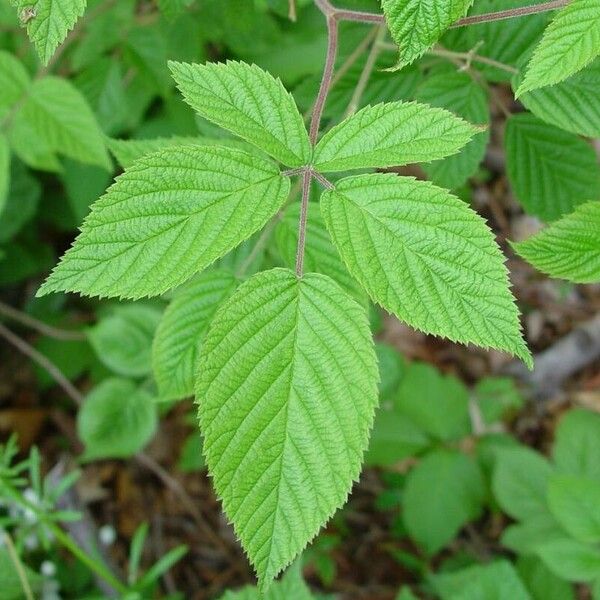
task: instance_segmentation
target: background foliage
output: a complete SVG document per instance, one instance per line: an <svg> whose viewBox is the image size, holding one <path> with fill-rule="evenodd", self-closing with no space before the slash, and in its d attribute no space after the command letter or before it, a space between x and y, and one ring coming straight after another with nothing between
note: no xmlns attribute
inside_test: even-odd
<svg viewBox="0 0 600 600"><path fill-rule="evenodd" d="M597 141L600 131L600 8L597 0L575 0L563 10L448 29L459 18L523 6L520 0L439 3L436 22L414 10L416 2L346 0L343 8L386 14L388 26L341 21L335 75L323 115L324 137L312 161L335 182L352 168L380 168L388 173L347 177L320 201L315 183L309 208L305 269L309 274L298 297L289 294L287 270L260 275L278 290L271 328L275 335L319 319L310 298L337 298L328 276L350 295L331 303L336 323L344 323L357 347L370 336L359 306L368 309L379 367L379 405L365 458L367 467L347 504L262 598L306 599L315 597L567 600L600 596L600 401L598 397L598 324L600 265L600 172ZM304 165L312 153L299 110L308 124L328 48L324 17L311 0L288 1L281 0L3 0L0 7L0 429L19 434L6 440L0 455L0 598L260 598L253 577L212 492L193 406L194 368L203 345L213 348L232 335L243 345L248 331L221 320L206 334L220 304L242 313L272 301L260 295L239 299L241 281L265 269L296 266L300 185L281 178L262 150L292 168ZM390 284L433 304L422 288L427 272L408 278L400 249L382 238L357 256L349 252L351 232L335 224L376 221L366 204L386 205L385 188L393 183L409 197L427 192L427 203L406 213L432 223L449 201L460 223L466 204L484 216L506 254L528 342L540 365L528 376L507 357L415 333L371 303L361 284L376 298ZM241 244L220 233L221 219L196 222L167 244L166 260L149 277L135 280L117 251L98 288L98 273L87 267L79 283L102 296L117 294L123 299L83 298L62 294L35 298L35 292L74 238L90 208L125 168L129 171L109 190L98 226L123 217L110 198L140 192L139 173L156 170L145 191L147 202L163 203L169 172L182 183L199 155L219 177L219 185L252 189L253 210L232 210L230 220L252 237ZM374 351L342 354L305 329L303 350L320 349L323 399L333 402L339 361L352 365L362 389L329 410L317 404L300 420L348 424L359 401L373 409ZM262 110L225 112L209 104L227 77L271 98L283 116L267 135L252 128ZM517 334L508 341L490 338L481 310L457 310L467 324L454 329L452 315L439 313L447 336L512 350L527 360L528 353ZM214 394L202 416L208 462L220 458L232 423L213 418L226 399ZM304 515L303 531L309 538L346 495L332 482L318 480L318 489L332 488L315 514ZM434 143L403 139L405 121L426 137L443 108L477 127L457 123ZM230 469L258 468L234 455L213 481L228 510L239 510L244 498L225 496ZM358 458L348 468L337 445L317 453L317 434L310 441L313 465L342 460L337 469L358 478ZM423 331L439 332L422 307L407 313L400 295L386 306ZM236 364L218 381L220 390L246 375L265 380L260 354L251 353L247 375ZM444 237L422 239L413 237L437 261L464 254ZM505 288L505 272L483 244L467 268L492 273ZM579 324L592 342L581 349L560 345ZM512 299L498 290L498 308L518 330ZM340 438L360 456L371 423L365 421L355 439ZM411 104L392 112L376 105L399 101L429 103L427 114ZM59 270L46 289L69 289L69 272ZM269 506L257 501L246 512L247 522ZM392 133L386 137L372 125L383 115ZM227 366L227 356L214 357L205 372ZM312 473L299 461L296 476L308 482ZM94 245L80 261L103 260ZM149 292L163 292L177 283L185 284L157 298L142 299ZM190 237L203 260L184 251ZM197 384L204 393L214 384L207 375ZM225 253L207 270L187 283L188 277ZM277 360L285 367L288 349L278 347ZM256 555L271 536L253 540ZM263 436L262 459L274 449ZM264 414L277 405L265 395ZM366 361L373 377L359 378ZM425 184L426 178L457 196ZM137 237L146 225L127 229Z"/></svg>

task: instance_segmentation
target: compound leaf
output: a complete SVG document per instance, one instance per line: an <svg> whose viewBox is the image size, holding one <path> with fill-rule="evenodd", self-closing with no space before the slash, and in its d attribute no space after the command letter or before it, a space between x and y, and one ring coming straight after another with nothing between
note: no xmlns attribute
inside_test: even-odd
<svg viewBox="0 0 600 600"><path fill-rule="evenodd" d="M414 102L391 102L366 107L337 125L324 135L315 149L314 162L315 169L322 172L377 167L388 167L440 159L458 152L480 129L470 124L446 110Z"/></svg>
<svg viewBox="0 0 600 600"><path fill-rule="evenodd" d="M235 289L237 281L234 275L225 270L212 270L201 274L196 280L185 286L177 295L166 310L158 328L154 340L152 352L153 369L161 400L174 400L192 396L194 391L194 379L197 360L204 336L216 311L220 305Z"/></svg>
<svg viewBox="0 0 600 600"><path fill-rule="evenodd" d="M522 242L513 244L517 253L539 270L551 276L565 279L578 283L587 283L600 282L600 212L600 201L592 201L578 206L574 212L549 225L539 233Z"/></svg>
<svg viewBox="0 0 600 600"><path fill-rule="evenodd" d="M15 116L15 127L31 131L49 151L56 151L81 162L97 165L111 170L111 163L105 146L104 137L93 113L82 94L68 81L54 76L32 82L27 98Z"/></svg>
<svg viewBox="0 0 600 600"><path fill-rule="evenodd" d="M310 145L307 132L294 100L279 80L257 66L238 62L230 61L224 64L209 63L205 65L171 62L169 64L173 76L187 103L203 117L232 132L260 148L284 164L297 167L306 164L310 158Z"/></svg>
<svg viewBox="0 0 600 600"><path fill-rule="evenodd" d="M559 83L582 69L600 54L600 0L573 0L557 14L544 33L542 39L534 51L523 81L517 91L517 96L534 89Z"/></svg>
<svg viewBox="0 0 600 600"><path fill-rule="evenodd" d="M311 273L298 278L288 269L276 269L256 275L238 288L217 313L205 339L198 368L197 401L207 463L223 505L264 587L297 556L346 498L354 480L358 477L377 402L377 364L366 312L328 277Z"/></svg>
<svg viewBox="0 0 600 600"><path fill-rule="evenodd" d="M399 47L399 66L405 65L418 58L437 41L448 27L455 21L464 16L474 0L382 0L382 8L391 34Z"/></svg>
<svg viewBox="0 0 600 600"><path fill-rule="evenodd" d="M509 288L508 274L492 233L481 218L463 202L448 192L429 183L391 174L374 174L346 178L338 182L335 189L323 193L321 208L328 230L349 271L365 288L373 300L412 326L428 333L447 337L454 341L472 343L513 353L531 365L531 356L521 335L518 312Z"/></svg>
<svg viewBox="0 0 600 600"><path fill-rule="evenodd" d="M74 291L93 296L118 296L130 298L158 295L184 282L235 247L263 226L277 211L286 200L289 192L289 178L283 177L273 163L237 150L219 147L199 147L168 148L140 159L93 205L72 248L68 251L38 293L42 295L55 291Z"/></svg>
<svg viewBox="0 0 600 600"><path fill-rule="evenodd" d="M28 36L34 45L43 64L47 64L60 43L62 43L79 18L83 15L87 4L87 0L39 0L35 3L31 0L16 0L16 5L22 22L26 23Z"/></svg>
<svg viewBox="0 0 600 600"><path fill-rule="evenodd" d="M506 124L505 142L507 173L515 195L527 212L547 221L555 220L564 214L571 213L577 205L600 195L600 169L595 152L589 144L575 135L543 122L530 114L522 113L510 117Z"/></svg>

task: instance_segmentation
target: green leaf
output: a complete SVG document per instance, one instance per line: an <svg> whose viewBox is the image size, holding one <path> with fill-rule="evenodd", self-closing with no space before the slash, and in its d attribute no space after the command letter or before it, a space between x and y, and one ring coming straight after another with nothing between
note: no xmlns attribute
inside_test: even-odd
<svg viewBox="0 0 600 600"><path fill-rule="evenodd" d="M461 381L452 375L444 376L433 366L423 363L413 363L408 367L400 385L395 403L396 408L403 416L411 421L432 438L441 441L459 440L470 434L471 430L469 412L469 396L466 388Z"/></svg>
<svg viewBox="0 0 600 600"><path fill-rule="evenodd" d="M59 44L63 42L69 32L85 11L87 0L36 0L16 0L16 4L21 20L26 23L28 36L34 45L43 64L47 64L54 53Z"/></svg>
<svg viewBox="0 0 600 600"><path fill-rule="evenodd" d="M235 291L218 312L205 339L198 368L197 398L208 466L224 508L264 587L297 556L344 501L358 476L377 404L377 364L365 311L328 277L309 273L298 279L290 270L276 269L255 275Z"/></svg>
<svg viewBox="0 0 600 600"><path fill-rule="evenodd" d="M553 452L553 457L556 467L559 472L590 478L600 482L600 417L598 413L583 409L574 409L566 413L561 419L556 430Z"/></svg>
<svg viewBox="0 0 600 600"><path fill-rule="evenodd" d="M280 208L288 197L290 183L272 163L239 151L220 147L188 147L170 148L142 158L116 180L115 184L93 206L82 227L82 232L38 292L40 296L55 291L74 291L93 296L118 296L137 299L146 296L158 295L184 282L222 256L263 226Z"/></svg>
<svg viewBox="0 0 600 600"><path fill-rule="evenodd" d="M133 377L143 377L151 371L151 349L153 336L161 317L161 312L153 307L140 304L117 306L110 315L104 318L88 331L88 338L99 359L110 369L118 374Z"/></svg>
<svg viewBox="0 0 600 600"><path fill-rule="evenodd" d="M475 389L475 398L486 424L492 424L501 420L509 412L515 412L522 407L524 403L524 399L516 384L515 379L508 377L485 377L477 382Z"/></svg>
<svg viewBox="0 0 600 600"><path fill-rule="evenodd" d="M0 88L3 92L0 95L0 122L4 121L10 113L14 106L21 100L30 84L30 77L27 71L21 62L11 54L4 51L0 51Z"/></svg>
<svg viewBox="0 0 600 600"><path fill-rule="evenodd" d="M565 535L564 531L548 511L537 514L530 514L522 523L510 525L503 532L501 540L502 545L516 553L523 555L531 555L535 553L537 547L548 542L556 540L564 539Z"/></svg>
<svg viewBox="0 0 600 600"><path fill-rule="evenodd" d="M561 578L575 582L591 582L598 578L600 571L600 550L596 547L573 540L565 538L564 539L551 541L537 547L537 553L549 569Z"/></svg>
<svg viewBox="0 0 600 600"><path fill-rule="evenodd" d="M170 62L169 66L175 80L187 103L203 117L232 132L258 147L288 166L297 167L308 163L310 159L310 145L307 132L300 114L292 97L285 89L281 81L254 65L230 61L225 64L210 63L203 65Z"/></svg>
<svg viewBox="0 0 600 600"><path fill-rule="evenodd" d="M388 27L393 38L399 46L399 66L406 65L423 55L442 35L451 24L464 16L474 0L382 0L382 6Z"/></svg>
<svg viewBox="0 0 600 600"><path fill-rule="evenodd" d="M77 416L77 433L85 445L85 459L114 458L123 458L131 456L143 448L153 436L157 426L157 417L154 399L146 392L136 387L135 383L126 379L113 378L104 381L90 392Z"/></svg>
<svg viewBox="0 0 600 600"><path fill-rule="evenodd" d="M448 49L468 52L476 48L476 54L516 68L520 65L522 56L529 54L531 47L539 41L548 21L548 13L541 12L529 15L525 18L517 18L489 21L456 30L449 35L459 35L462 43L459 48L450 44ZM496 0L476 0L468 16L485 14L500 10L520 8L524 5L523 0L502 0L501 4ZM474 61L471 66L484 74L487 82L496 82L510 80L511 76L507 71L490 65ZM442 43L447 44L445 38Z"/></svg>
<svg viewBox="0 0 600 600"><path fill-rule="evenodd" d="M486 565L476 565L459 571L435 575L431 578L435 590L443 600L532 600L511 563L505 560L498 560Z"/></svg>
<svg viewBox="0 0 600 600"><path fill-rule="evenodd" d="M153 369L161 400L174 400L192 396L194 391L194 380L199 352L206 332L215 313L223 301L230 296L238 283L234 275L225 271L209 271L202 274L178 293L165 312L155 336L152 352Z"/></svg>
<svg viewBox="0 0 600 600"><path fill-rule="evenodd" d="M573 0L558 13L547 28L539 44L534 51L524 79L517 91L517 96L534 89L559 83L582 69L600 54L600 0Z"/></svg>
<svg viewBox="0 0 600 600"><path fill-rule="evenodd" d="M362 288L358 283L348 272L332 242L320 212L316 203L309 203L304 261L305 271L322 273L332 278L351 295L363 303L365 302L365 294ZM286 210L275 231L275 239L278 252L287 267L293 268L296 260L298 237L298 226L300 215L300 203L296 202L290 205Z"/></svg>
<svg viewBox="0 0 600 600"><path fill-rule="evenodd" d="M365 288L373 300L412 326L429 333L444 336L463 343L473 343L510 352L518 356L531 366L531 356L521 336L518 312L510 292L507 271L503 263L503 257L483 219L456 197L430 183L391 174L374 174L347 178L338 182L335 189L323 192L321 210L334 243L351 273Z"/></svg>
<svg viewBox="0 0 600 600"><path fill-rule="evenodd" d="M548 481L553 469L543 456L526 447L511 449L498 450L492 484L493 491L497 501L505 512L516 519L526 519L548 513L546 502L546 496Z"/></svg>
<svg viewBox="0 0 600 600"><path fill-rule="evenodd" d="M391 102L366 107L337 125L324 135L315 148L313 163L316 170L326 172L365 168L388 167L440 159L458 152L480 129L445 110L414 102Z"/></svg>
<svg viewBox="0 0 600 600"><path fill-rule="evenodd" d="M518 559L517 565L518 573L528 589L533 600L575 600L574 592L571 585L558 577L546 567L540 559L534 556L523 556Z"/></svg>
<svg viewBox="0 0 600 600"><path fill-rule="evenodd" d="M300 561L296 561L294 564L279 581L275 582L265 593L261 593L258 588L249 586L237 591L229 591L219 600L312 600L313 596L310 591L307 585L302 578Z"/></svg>
<svg viewBox="0 0 600 600"><path fill-rule="evenodd" d="M48 77L34 81L29 90L27 98L15 116L14 127L29 127L43 144L47 145L47 150L58 152L81 162L98 165L110 171L111 165L105 146L103 135L90 108L81 93L68 81L55 77Z"/></svg>
<svg viewBox="0 0 600 600"><path fill-rule="evenodd" d="M600 170L595 152L590 145L575 135L543 122L530 114L522 113L510 117L507 122L505 137L505 144L507 173L515 195L528 213L537 216L546 221L551 221L573 211L578 204L600 196Z"/></svg>
<svg viewBox="0 0 600 600"><path fill-rule="evenodd" d="M597 60L579 73L560 83L528 92L522 95L520 99L524 106L540 119L548 123L570 132L590 137L600 137L600 60ZM521 80L517 79L515 85Z"/></svg>
<svg viewBox="0 0 600 600"><path fill-rule="evenodd" d="M517 253L539 270L549 275L578 283L589 283L600 282L600 227L600 201L592 201L575 207L574 212L563 217L532 237L522 242L511 244Z"/></svg>
<svg viewBox="0 0 600 600"><path fill-rule="evenodd" d="M485 496L484 480L477 464L473 459L457 451L439 450L428 454L408 475L403 498L403 520L409 534L429 555L435 554L453 539L463 525L476 518L481 513Z"/></svg>
<svg viewBox="0 0 600 600"><path fill-rule="evenodd" d="M468 121L481 125L489 123L490 119L488 98L483 88L469 74L456 72L455 68L438 73L429 75L417 91L417 97L420 101L449 110ZM439 161L424 165L423 168L431 180L441 186L453 189L460 187L475 173L484 157L489 137L489 129L476 134L470 142L458 153Z"/></svg>
<svg viewBox="0 0 600 600"><path fill-rule="evenodd" d="M550 480L548 490L548 504L551 512L564 529L574 538L582 542L595 543L600 541L600 481L593 480L571 475L555 475Z"/></svg>
<svg viewBox="0 0 600 600"><path fill-rule="evenodd" d="M6 204L10 183L10 149L6 137L0 132L0 220Z"/></svg>
<svg viewBox="0 0 600 600"><path fill-rule="evenodd" d="M108 147L115 157L120 166L126 169L132 166L134 162L146 155L151 154L168 147L185 145L204 146L210 146L219 145L243 149L252 148L243 142L231 139L216 139L200 137L191 137L174 136L170 137L145 139L108 139L107 142Z"/></svg>

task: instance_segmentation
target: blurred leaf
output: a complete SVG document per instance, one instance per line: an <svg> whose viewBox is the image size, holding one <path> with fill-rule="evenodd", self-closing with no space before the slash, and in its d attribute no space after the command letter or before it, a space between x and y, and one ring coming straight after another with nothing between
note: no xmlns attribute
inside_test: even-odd
<svg viewBox="0 0 600 600"><path fill-rule="evenodd" d="M552 472L552 468L545 458L536 452L524 447L512 449L505 449L498 451L496 465L493 480L493 490L496 498L503 510L513 517L519 519L525 519L547 513L546 494L548 481Z"/></svg>
<svg viewBox="0 0 600 600"><path fill-rule="evenodd" d="M88 331L89 340L99 359L114 372L122 375L134 377L142 377L151 372L151 351L153 336L161 318L161 312L152 306L141 304L117 305L109 315L103 318Z"/></svg>
<svg viewBox="0 0 600 600"><path fill-rule="evenodd" d="M555 475L549 480L548 495L548 504L551 512L556 519L571 536L582 542L595 543L600 541L600 482L571 475Z"/></svg>
<svg viewBox="0 0 600 600"><path fill-rule="evenodd" d="M526 557L519 557L517 564L517 570L522 580L525 584L533 600L576 600L572 586L550 571L539 558L532 556Z"/></svg>
<svg viewBox="0 0 600 600"><path fill-rule="evenodd" d="M77 418L77 428L79 436L85 445L84 459L115 458L129 457L139 451L150 441L157 427L157 416L154 398L141 389L137 388L135 383L129 380L115 378L106 380L91 391L86 398Z"/></svg>
<svg viewBox="0 0 600 600"><path fill-rule="evenodd" d="M452 440L458 440L470 434L471 430L468 405L469 403L468 392L465 386L454 376L444 376L431 365L416 362L409 365L401 382L395 405L399 413L407 417L424 432L435 439L447 441Z"/></svg>
<svg viewBox="0 0 600 600"><path fill-rule="evenodd" d="M443 600L532 600L530 596L512 565L508 561L500 560L484 566L475 566L454 573L434 575L432 579L433 586Z"/></svg>
<svg viewBox="0 0 600 600"><path fill-rule="evenodd" d="M600 481L600 414L584 409L573 409L565 414L560 420L556 431L553 452L553 457L558 471L574 475L578 475Z"/></svg>
<svg viewBox="0 0 600 600"><path fill-rule="evenodd" d="M451 541L463 525L478 517L482 510L485 493L483 477L476 462L470 457L456 451L440 450L429 453L408 475L403 500L403 520L410 535L428 554L433 555Z"/></svg>
<svg viewBox="0 0 600 600"><path fill-rule="evenodd" d="M563 538L540 544L536 549L537 553L549 569L561 578L575 582L592 582L597 579L600 572L600 551L598 547L582 543L571 539Z"/></svg>

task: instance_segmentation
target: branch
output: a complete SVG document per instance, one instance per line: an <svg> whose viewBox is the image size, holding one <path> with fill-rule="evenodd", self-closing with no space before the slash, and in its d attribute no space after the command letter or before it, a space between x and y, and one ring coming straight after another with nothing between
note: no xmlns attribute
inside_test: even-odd
<svg viewBox="0 0 600 600"><path fill-rule="evenodd" d="M479 24L483 23L503 20L556 10L565 7L571 0L552 0L547 2L494 12L466 17L455 22L450 28L454 28ZM336 20L356 21L366 23L384 23L385 19L383 15L379 14L335 8L328 0L315 0L315 3L325 15Z"/></svg>
<svg viewBox="0 0 600 600"><path fill-rule="evenodd" d="M83 403L83 396L79 391L69 380L56 365L45 356L24 340L0 323L0 337L2 337L21 352L48 372L55 381L72 400L80 407Z"/></svg>
<svg viewBox="0 0 600 600"><path fill-rule="evenodd" d="M315 103L311 119L309 136L312 144L315 145L317 141L321 120L325 103L332 83L335 61L337 56L338 42L338 26L336 18L325 12L327 20L328 36L328 44L325 64L319 91ZM318 5L323 0L315 0Z"/></svg>
<svg viewBox="0 0 600 600"><path fill-rule="evenodd" d="M311 170L307 168L303 173L302 178L302 196L300 214L298 229L298 239L296 261L296 274L299 278L303 276L304 257L306 238L306 233L308 206L310 192L311 174Z"/></svg>
<svg viewBox="0 0 600 600"><path fill-rule="evenodd" d="M459 20L450 27L451 28L474 25L487 22L498 21L556 10L565 7L571 0L552 0L552 1L510 9L478 15L469 16Z"/></svg>
<svg viewBox="0 0 600 600"><path fill-rule="evenodd" d="M85 335L78 331L70 331L56 328L41 321L0 301L0 314L10 319L34 330L45 336L66 341L82 341L86 339Z"/></svg>

